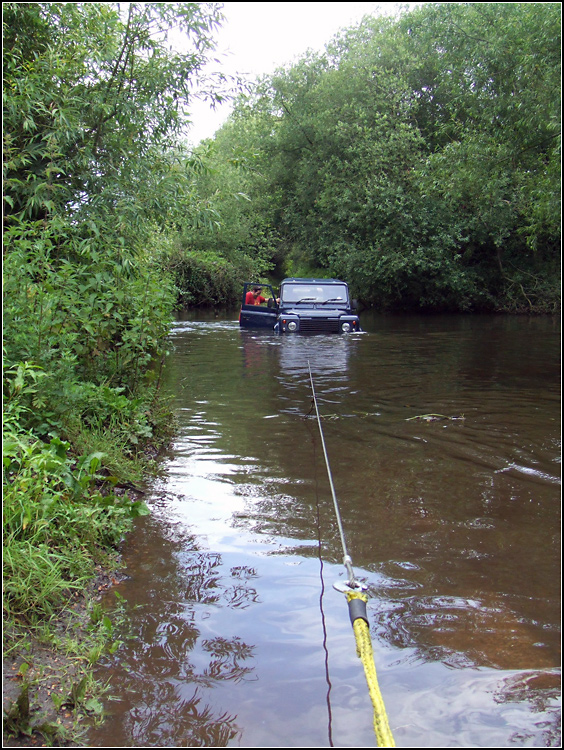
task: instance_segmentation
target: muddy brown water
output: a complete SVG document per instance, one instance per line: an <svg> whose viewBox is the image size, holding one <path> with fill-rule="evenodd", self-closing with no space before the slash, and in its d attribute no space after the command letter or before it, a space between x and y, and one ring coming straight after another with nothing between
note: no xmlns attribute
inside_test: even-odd
<svg viewBox="0 0 564 750"><path fill-rule="evenodd" d="M548 318L363 316L364 333L352 336L285 337L240 329L234 316L187 314L173 328L165 379L181 430L150 497L151 515L140 520L125 551L128 579L116 588L126 601L130 621L121 649L100 668L99 676L109 680L115 700L107 702L108 720L87 737L89 746L164 747L375 747L372 706L343 596L332 585L347 578L318 429L311 415L310 362L346 540L356 575L369 588L368 614L379 684L396 744L400 747L471 747L556 746L560 744L560 332L558 322Z"/></svg>

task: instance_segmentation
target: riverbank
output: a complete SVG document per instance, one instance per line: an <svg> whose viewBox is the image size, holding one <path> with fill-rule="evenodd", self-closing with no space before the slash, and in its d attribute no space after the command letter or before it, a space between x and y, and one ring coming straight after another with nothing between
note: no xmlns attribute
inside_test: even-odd
<svg viewBox="0 0 564 750"><path fill-rule="evenodd" d="M92 678L92 669L96 661L114 646L111 636L113 628L120 617L120 607L118 601L114 612L100 616L97 604L103 593L125 577L119 570L103 570L100 566L96 575L83 594L76 592L69 604L49 625L35 633L7 633L18 640L11 653L3 658L3 747L53 746L78 747L86 725L102 719L101 697L105 692L104 687Z"/></svg>
<svg viewBox="0 0 564 750"><path fill-rule="evenodd" d="M99 606L100 597L125 577L121 570L121 552L136 517L149 513L144 503L143 479L158 472L160 451L167 446L174 431L174 420L165 403L152 400L151 439L142 445L118 447L117 435L108 429L102 435L90 430L85 446L86 431L72 435L73 443L53 437L48 443L7 424L4 445L4 558L3 745L10 747L48 746L79 746L86 728L103 720L102 700L106 687L93 679L94 666L121 646L114 629L124 620L119 596L111 609Z"/></svg>

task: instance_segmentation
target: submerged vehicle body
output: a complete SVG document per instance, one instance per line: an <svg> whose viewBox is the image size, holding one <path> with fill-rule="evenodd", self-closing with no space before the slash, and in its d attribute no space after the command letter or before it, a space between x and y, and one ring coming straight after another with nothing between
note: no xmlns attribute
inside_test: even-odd
<svg viewBox="0 0 564 750"><path fill-rule="evenodd" d="M282 281L280 289L280 298L277 299L271 286L266 284L245 283L239 320L241 326L249 328L267 328L282 333L340 333L357 332L361 331L359 317L355 312L355 303L350 300L348 287L345 282L334 279L288 278ZM252 289L260 290L253 300Z"/></svg>

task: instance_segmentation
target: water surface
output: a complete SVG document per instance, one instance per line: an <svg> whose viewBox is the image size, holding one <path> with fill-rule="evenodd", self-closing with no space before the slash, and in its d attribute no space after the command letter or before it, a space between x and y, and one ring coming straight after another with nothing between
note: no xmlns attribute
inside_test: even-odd
<svg viewBox="0 0 564 750"><path fill-rule="evenodd" d="M560 333L553 319L447 316L363 317L365 333L352 336L285 337L240 329L234 317L190 314L173 326L166 378L181 430L150 497L151 516L140 520L126 547L128 580L117 587L130 609L131 629L122 648L100 673L110 679L117 700L108 703L109 720L88 738L94 746L375 747L371 704L343 596L332 588L346 576L317 424L313 418L308 363L313 374L332 473L355 572L369 589L368 612L379 683L397 746L460 747L558 746L560 742Z"/></svg>

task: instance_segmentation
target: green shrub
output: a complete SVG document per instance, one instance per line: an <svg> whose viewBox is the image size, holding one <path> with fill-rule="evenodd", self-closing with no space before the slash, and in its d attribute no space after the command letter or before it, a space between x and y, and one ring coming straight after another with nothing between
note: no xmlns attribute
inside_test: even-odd
<svg viewBox="0 0 564 750"><path fill-rule="evenodd" d="M83 237L84 230L54 221L46 225L41 222L20 222L5 232L4 287L4 304L5 354L8 365L21 361L33 362L47 371L55 371L59 383L72 378L109 383L113 386L126 386L132 393L139 385L141 376L151 359L160 353L167 335L174 302L172 283L158 266L144 254L119 248L110 250L101 236ZM65 228L64 251L61 246L60 228Z"/></svg>
<svg viewBox="0 0 564 750"><path fill-rule="evenodd" d="M6 371L4 391L3 485L4 607L8 616L22 618L31 624L48 617L67 601L70 590L83 588L84 581L93 575L95 563L104 561L131 527L132 518L147 511L141 503L116 494L110 489L116 481L103 470L104 453L99 450L80 455L71 449L71 444L55 435L43 440L23 425L32 415L43 373L25 362ZM108 403L108 414L128 407L132 410L139 405L118 394L102 390L100 400Z"/></svg>
<svg viewBox="0 0 564 750"><path fill-rule="evenodd" d="M263 267L244 255L239 255L236 261L229 260L214 252L185 252L178 250L162 259L167 269L173 273L178 294L178 302L184 306L230 306L239 303L244 282L258 277L264 271Z"/></svg>

